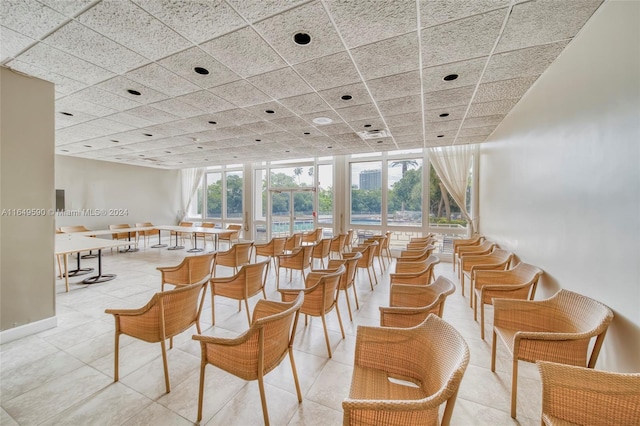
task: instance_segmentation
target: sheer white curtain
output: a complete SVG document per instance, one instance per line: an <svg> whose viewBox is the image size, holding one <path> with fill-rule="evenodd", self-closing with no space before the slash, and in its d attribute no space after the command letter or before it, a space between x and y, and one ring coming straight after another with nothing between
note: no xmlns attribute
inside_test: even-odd
<svg viewBox="0 0 640 426"><path fill-rule="evenodd" d="M469 145L457 145L452 146L428 148L429 159L441 181L454 200L469 223L469 231L472 235L475 231L475 224L466 208L466 197L469 174L472 160L472 154L476 147Z"/></svg>
<svg viewBox="0 0 640 426"><path fill-rule="evenodd" d="M183 220L188 214L188 210L192 200L197 190L206 168L192 168L190 169L182 169L181 172L182 196L181 203L181 211L179 214L179 220Z"/></svg>

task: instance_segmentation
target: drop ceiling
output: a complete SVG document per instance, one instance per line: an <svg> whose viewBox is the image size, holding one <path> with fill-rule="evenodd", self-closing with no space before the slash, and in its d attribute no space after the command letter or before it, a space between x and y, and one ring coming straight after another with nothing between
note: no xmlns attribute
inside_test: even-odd
<svg viewBox="0 0 640 426"><path fill-rule="evenodd" d="M169 169L233 163L420 148L484 142L532 84L557 57L597 9L603 0L543 0L521 1L497 0L223 0L97 0L4 0L0 3L1 65L55 83L56 154ZM294 39L298 33L310 35L310 43L300 46ZM330 124L314 124L316 118L329 118ZM195 67L207 69L208 74L197 74ZM361 137L362 132L378 132L370 137ZM454 73L459 77L448 81L443 78Z"/></svg>

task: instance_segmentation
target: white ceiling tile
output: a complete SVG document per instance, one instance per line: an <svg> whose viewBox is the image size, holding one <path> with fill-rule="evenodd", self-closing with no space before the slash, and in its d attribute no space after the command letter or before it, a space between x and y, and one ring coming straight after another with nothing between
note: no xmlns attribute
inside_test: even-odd
<svg viewBox="0 0 640 426"><path fill-rule="evenodd" d="M132 69L140 66L148 62L146 58L136 53L100 34L74 21L71 21L45 39L44 42L51 46L92 63L110 71L120 74Z"/></svg>
<svg viewBox="0 0 640 426"><path fill-rule="evenodd" d="M229 125L241 125L249 123L254 123L259 122L264 120L257 115L245 109L237 108L239 109L232 109L216 113L211 115L211 119L217 122L217 127L225 127Z"/></svg>
<svg viewBox="0 0 640 426"><path fill-rule="evenodd" d="M107 117L108 119L131 126L137 128L154 125L155 122L142 118L138 115L133 115L126 112L120 112Z"/></svg>
<svg viewBox="0 0 640 426"><path fill-rule="evenodd" d="M460 120L449 120L451 121L434 122L426 123L425 128L427 132L439 132L450 131L448 132L454 131L453 134L454 134L460 126L461 122Z"/></svg>
<svg viewBox="0 0 640 426"><path fill-rule="evenodd" d="M200 90L200 87L179 76L155 63L152 63L135 70L128 72L125 76L131 80L135 81L145 86L166 94L170 96L178 96Z"/></svg>
<svg viewBox="0 0 640 426"><path fill-rule="evenodd" d="M213 126L201 117L193 117L174 122L173 125L187 132L193 132L206 131L211 129Z"/></svg>
<svg viewBox="0 0 640 426"><path fill-rule="evenodd" d="M380 116L378 111L372 103L342 108L336 110L337 113L347 122L366 119L370 118L374 119Z"/></svg>
<svg viewBox="0 0 640 426"><path fill-rule="evenodd" d="M426 67L486 56L490 53L499 35L508 7L499 10L444 24L424 29L421 33L422 41L422 56L423 66Z"/></svg>
<svg viewBox="0 0 640 426"><path fill-rule="evenodd" d="M44 4L55 10L68 17L75 17L75 15L91 4L95 2L95 0L38 0L39 2Z"/></svg>
<svg viewBox="0 0 640 426"><path fill-rule="evenodd" d="M405 135L411 135L419 137L422 135L423 130L421 122L415 122L415 123L404 125L389 126L389 130L390 130L393 137Z"/></svg>
<svg viewBox="0 0 640 426"><path fill-rule="evenodd" d="M73 98L99 105L115 110L121 111L140 106L140 103L132 99L130 99L120 96L109 91L103 90L94 85L73 94ZM132 97L132 95L126 95Z"/></svg>
<svg viewBox="0 0 640 426"><path fill-rule="evenodd" d="M450 0L419 0L419 4L421 20L421 25L423 28L462 18L469 16L487 12L491 10L508 6L511 0L456 0L453 2Z"/></svg>
<svg viewBox="0 0 640 426"><path fill-rule="evenodd" d="M97 87L101 89L115 94L140 104L145 104L157 102L168 98L168 95L157 91L121 76L117 76L113 78L98 84ZM134 95L129 93L128 90L133 90L138 91L142 95Z"/></svg>
<svg viewBox="0 0 640 426"><path fill-rule="evenodd" d="M332 124L328 125L318 126L318 130L325 134L330 136L344 134L348 133L353 131L349 125L342 123L337 124Z"/></svg>
<svg viewBox="0 0 640 426"><path fill-rule="evenodd" d="M213 113L234 108L235 106L220 97L213 94L205 90L199 91L180 96L175 99L181 102L188 104L201 110L204 112Z"/></svg>
<svg viewBox="0 0 640 426"><path fill-rule="evenodd" d="M0 2L0 15L2 18L2 25L32 39L39 39L52 30L66 21L66 17L52 9L34 0L4 0Z"/></svg>
<svg viewBox="0 0 640 426"><path fill-rule="evenodd" d="M79 16L77 20L104 35L138 53L152 60L159 59L191 46L190 42L157 19L127 0L103 0L98 4Z"/></svg>
<svg viewBox="0 0 640 426"><path fill-rule="evenodd" d="M351 48L375 42L410 32L415 30L417 25L416 10L416 2L412 0L367 0L366 5L359 2L339 1L331 1L326 3L339 31L348 47Z"/></svg>
<svg viewBox="0 0 640 426"><path fill-rule="evenodd" d="M54 83L56 92L65 95L74 92L86 87L86 84L59 74L54 73L49 70L17 60L12 60L7 64L8 68L15 70L34 77Z"/></svg>
<svg viewBox="0 0 640 426"><path fill-rule="evenodd" d="M87 123L83 123L69 127L56 131L56 145L58 142L58 136L62 140L64 140L68 143L73 143L106 135L111 133L110 131L100 128L99 128Z"/></svg>
<svg viewBox="0 0 640 426"><path fill-rule="evenodd" d="M107 70L44 44L38 43L19 56L20 61L36 65L46 63L49 71L77 80L87 84L93 84L112 77L114 74Z"/></svg>
<svg viewBox="0 0 640 426"><path fill-rule="evenodd" d="M335 54L301 63L294 66L295 70L317 91L323 90L355 83L362 81L348 54L345 51Z"/></svg>
<svg viewBox="0 0 640 426"><path fill-rule="evenodd" d="M422 69L423 77L424 92L431 92L450 89L477 84L485 65L487 57L453 63L426 68ZM451 81L447 81L443 80L444 77L453 74L457 74L458 78Z"/></svg>
<svg viewBox="0 0 640 426"><path fill-rule="evenodd" d="M205 112L202 109L182 101L176 98L172 98L165 100L151 104L153 107L172 114L182 118L187 118L201 115Z"/></svg>
<svg viewBox="0 0 640 426"><path fill-rule="evenodd" d="M301 117L309 123L319 128L323 128L327 125L318 124L313 122L314 119L319 118L327 118L331 120L331 124L337 124L342 123L342 120L338 114L333 110L327 110L323 111L319 111L312 113L306 114L302 114Z"/></svg>
<svg viewBox="0 0 640 426"><path fill-rule="evenodd" d="M292 132L302 138L303 132L301 129L304 129L304 132L310 132L312 131L307 129L310 127L310 123L296 116L292 116L283 118L271 120L271 123L284 129Z"/></svg>
<svg viewBox="0 0 640 426"><path fill-rule="evenodd" d="M228 127L215 130L217 134L215 138L220 140L225 139L238 137L252 135L254 134L251 131L242 126L232 126Z"/></svg>
<svg viewBox="0 0 640 426"><path fill-rule="evenodd" d="M35 42L35 40L27 36L21 34L3 26L0 26L0 44L2 48L0 50L0 61L16 56L20 52Z"/></svg>
<svg viewBox="0 0 640 426"><path fill-rule="evenodd" d="M473 136L469 137L460 137L456 138L455 145L475 144L484 142L487 138L487 136Z"/></svg>
<svg viewBox="0 0 640 426"><path fill-rule="evenodd" d="M422 112L421 111L417 112L388 116L385 117L386 122L390 129L394 132L394 137L396 132L392 129L395 127L402 127L412 125L417 125L420 129L419 133L422 133Z"/></svg>
<svg viewBox="0 0 640 426"><path fill-rule="evenodd" d="M487 136L491 134L496 127L497 126L486 126L484 127L464 128L460 129L458 134L458 138L464 137L479 136Z"/></svg>
<svg viewBox="0 0 640 426"><path fill-rule="evenodd" d="M305 94L312 92L313 90L291 67L285 68L254 76L246 79L252 84L266 94L275 99Z"/></svg>
<svg viewBox="0 0 640 426"><path fill-rule="evenodd" d="M245 80L240 80L228 84L211 88L209 91L236 106L243 107L266 102L272 99Z"/></svg>
<svg viewBox="0 0 640 426"><path fill-rule="evenodd" d="M301 3L305 3L305 0L263 0L259 1L233 0L227 0L227 3L231 5L247 20L252 23L269 17L278 13L283 12Z"/></svg>
<svg viewBox="0 0 640 426"><path fill-rule="evenodd" d="M438 108L432 109L425 109L425 122L438 122L454 120L461 120L465 115L467 109L467 105L461 105L463 106L445 107ZM447 116L441 117L442 114L448 114Z"/></svg>
<svg viewBox="0 0 640 426"><path fill-rule="evenodd" d="M569 41L563 41L546 45L527 48L493 55L488 65L483 78L483 83L520 77L536 76L542 73L556 58L559 54L567 45Z"/></svg>
<svg viewBox="0 0 640 426"><path fill-rule="evenodd" d="M550 0L536 0L528 2L516 4L513 8L506 26L495 52L503 52L568 39L573 37L601 4L603 0L564 1Z"/></svg>
<svg viewBox="0 0 640 426"><path fill-rule="evenodd" d="M473 103L470 108L467 117L475 117L495 115L505 115L514 107L518 100L508 99L507 100L495 101L491 102L479 103Z"/></svg>
<svg viewBox="0 0 640 426"><path fill-rule="evenodd" d="M356 48L351 51L355 62L366 80L378 78L415 70L421 68L416 53L418 47L417 32L412 32L404 35L381 41Z"/></svg>
<svg viewBox="0 0 640 426"><path fill-rule="evenodd" d="M301 115L326 110L330 107L317 93L309 93L307 94L280 99L280 103L289 109L296 112Z"/></svg>
<svg viewBox="0 0 640 426"><path fill-rule="evenodd" d="M369 118L362 120L353 120L348 123L352 128L359 132L362 131L379 129L378 130L385 128L385 122L379 117L376 118Z"/></svg>
<svg viewBox="0 0 640 426"><path fill-rule="evenodd" d="M165 123L143 128L142 130L146 133L154 134L154 136L159 135L168 137L172 137L185 134L186 132L182 129L174 125L175 122L171 122L169 123Z"/></svg>
<svg viewBox="0 0 640 426"><path fill-rule="evenodd" d="M78 111L73 111L65 109L66 110L56 111L55 118L55 128L56 130L71 126L72 126L98 118L98 117L93 115ZM72 113L74 116L69 116L61 112L68 113Z"/></svg>
<svg viewBox="0 0 640 426"><path fill-rule="evenodd" d="M248 123L243 126L258 135L264 135L270 133L276 132L280 130L280 127L275 125L271 122L265 121L257 121L259 122Z"/></svg>
<svg viewBox="0 0 640 426"><path fill-rule="evenodd" d="M269 102L251 106L244 108L248 111L261 119L266 120L276 120L281 118L293 116L294 114L284 106L276 102ZM273 113L268 113L265 111L273 111Z"/></svg>
<svg viewBox="0 0 640 426"><path fill-rule="evenodd" d="M533 76L531 77L527 77L505 80L501 80L489 83L485 83L480 85L473 102L486 102L504 99L520 99L532 84L537 80L538 76Z"/></svg>
<svg viewBox="0 0 640 426"><path fill-rule="evenodd" d="M96 117L100 117L118 112L116 110L79 99L75 94L66 97L57 101L55 106L56 112L61 112L63 111L73 113L75 117L80 113L90 114Z"/></svg>
<svg viewBox="0 0 640 426"><path fill-rule="evenodd" d="M462 87L446 90L430 92L424 94L425 109L433 109L453 106L468 105L474 92L475 86L465 86Z"/></svg>
<svg viewBox="0 0 640 426"><path fill-rule="evenodd" d="M134 0L139 6L194 43L200 43L247 25L243 19L227 4L223 1L217 0L188 0L154 1Z"/></svg>
<svg viewBox="0 0 640 426"><path fill-rule="evenodd" d="M420 70L405 73L392 75L376 79L365 81L371 92L371 93L376 100L383 100L396 98L419 94L421 90Z"/></svg>
<svg viewBox="0 0 640 426"><path fill-rule="evenodd" d="M276 52L250 27L246 27L241 29L217 38L201 45L202 48L209 53L216 59L244 78L284 67L286 64Z"/></svg>
<svg viewBox="0 0 640 426"><path fill-rule="evenodd" d="M196 46L170 56L160 61L159 64L197 85L203 88L210 88L241 79L238 75ZM203 68L210 72L208 74L199 74L193 70L197 67Z"/></svg>
<svg viewBox="0 0 640 426"><path fill-rule="evenodd" d="M91 124L111 131L114 133L118 133L127 131L135 129L131 126L111 120L107 118L99 118L92 121Z"/></svg>
<svg viewBox="0 0 640 426"><path fill-rule="evenodd" d="M318 92L319 95L333 108L342 108L370 103L374 102L373 101L366 87L362 82L356 83L329 89ZM342 96L351 96L351 99L342 99Z"/></svg>
<svg viewBox="0 0 640 426"><path fill-rule="evenodd" d="M496 126L504 119L505 115L494 115L492 116L470 117L465 119L462 128L470 128L477 127L492 126L490 125Z"/></svg>
<svg viewBox="0 0 640 426"><path fill-rule="evenodd" d="M326 14L322 5L318 0L313 2L300 6L267 19L255 24L255 28L290 65L339 52L344 49L341 40ZM308 34L311 38L311 42L305 45L299 45L294 42L294 35L300 32Z"/></svg>
<svg viewBox="0 0 640 426"><path fill-rule="evenodd" d="M422 100L420 95L416 95L414 96L410 96L377 102L379 107L384 116L392 115L396 115L413 112L422 112Z"/></svg>
<svg viewBox="0 0 640 426"><path fill-rule="evenodd" d="M179 117L169 113L157 109L147 105L143 105L129 110L127 110L127 114L144 119L153 123L158 124L178 120Z"/></svg>

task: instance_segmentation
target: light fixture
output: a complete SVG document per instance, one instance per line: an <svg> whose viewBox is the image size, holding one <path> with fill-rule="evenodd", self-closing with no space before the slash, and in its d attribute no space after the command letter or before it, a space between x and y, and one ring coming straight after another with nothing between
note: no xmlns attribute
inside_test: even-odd
<svg viewBox="0 0 640 426"><path fill-rule="evenodd" d="M449 115L449 113L443 113L439 114L439 117L448 117Z"/></svg>
<svg viewBox="0 0 640 426"><path fill-rule="evenodd" d="M304 135L310 135L310 132L304 132Z"/></svg>
<svg viewBox="0 0 640 426"><path fill-rule="evenodd" d="M310 43L311 41L311 37L308 33L300 32L295 34L293 38L295 43L299 45L306 45Z"/></svg>
<svg viewBox="0 0 640 426"><path fill-rule="evenodd" d="M276 112L272 110L266 110L264 111L268 114L273 114Z"/></svg>
<svg viewBox="0 0 640 426"><path fill-rule="evenodd" d="M92 146L90 145L83 145L83 146L88 148L92 148Z"/></svg>
<svg viewBox="0 0 640 426"><path fill-rule="evenodd" d="M206 75L209 74L209 71L206 69L202 67L195 67L194 70L197 73L202 75Z"/></svg>
<svg viewBox="0 0 640 426"><path fill-rule="evenodd" d="M441 138L445 136L441 134L442 135L437 135L437 138Z"/></svg>
<svg viewBox="0 0 640 426"><path fill-rule="evenodd" d="M208 123L214 125L218 123L215 121L208 121Z"/></svg>
<svg viewBox="0 0 640 426"><path fill-rule="evenodd" d="M332 121L332 119L325 117L317 117L312 120L313 123L319 125L323 125L330 124Z"/></svg>
<svg viewBox="0 0 640 426"><path fill-rule="evenodd" d="M73 114L68 112L59 112L63 115L69 116L73 116Z"/></svg>
<svg viewBox="0 0 640 426"><path fill-rule="evenodd" d="M136 96L140 96L141 94L140 92L132 89L128 89L127 91L128 93Z"/></svg>
<svg viewBox="0 0 640 426"><path fill-rule="evenodd" d="M346 101L347 100L351 100L352 98L352 96L350 95L343 95L342 97L341 95L341 99Z"/></svg>
<svg viewBox="0 0 640 426"><path fill-rule="evenodd" d="M154 135L147 133L143 133L143 135L148 137L152 137Z"/></svg>
<svg viewBox="0 0 640 426"><path fill-rule="evenodd" d="M365 124L363 127L368 128L373 126L370 124Z"/></svg>
<svg viewBox="0 0 640 426"><path fill-rule="evenodd" d="M458 74L450 74L443 77L444 82L445 81L452 81L458 78Z"/></svg>
<svg viewBox="0 0 640 426"><path fill-rule="evenodd" d="M119 143L119 141L117 140L109 140L114 143Z"/></svg>

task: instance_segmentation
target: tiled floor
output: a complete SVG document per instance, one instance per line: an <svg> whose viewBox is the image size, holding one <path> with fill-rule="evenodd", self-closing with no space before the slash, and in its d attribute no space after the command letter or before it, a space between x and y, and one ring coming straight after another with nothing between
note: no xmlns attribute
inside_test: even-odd
<svg viewBox="0 0 640 426"><path fill-rule="evenodd" d="M113 363L114 319L103 312L107 308L133 308L143 306L160 287L160 276L155 267L177 264L186 252L147 248L135 253L105 253L103 261L105 272L118 273L114 281L89 286L72 284L70 293L65 293L63 279L56 282L56 309L58 324L56 328L0 346L0 425L189 425L196 421L199 377L200 347L190 337L196 331L194 327L176 338L168 356L172 391L165 394L160 347L124 336L120 342L120 382L113 383ZM341 339L335 312L330 313L328 320L333 357L328 359L320 318L311 318L307 328L302 320L298 326L295 344L295 356L303 397L303 403L297 403L290 365L287 359L265 378L267 399L271 423L275 425L339 425L342 421L341 401L348 395L357 325L379 325L378 306L388 304L389 277L386 271L379 276L380 284L371 292L366 273L360 273L356 280L360 306L350 323L344 296L339 301L347 339ZM447 300L443 317L458 329L470 347L471 359L461 385L452 420L452 425L539 425L540 381L535 365L521 362L518 384L518 421L509 417L511 377L511 365L503 346L498 346L497 373L490 372L491 335L490 331L492 312L488 309L487 341L482 341L467 298L462 298L459 288ZM209 365L206 376L204 409L202 425L252 425L263 423L257 382L246 382ZM237 301L216 297L216 327L211 327L210 300L207 296L201 320L204 335L235 336L247 328L246 313L237 311ZM436 275L445 275L459 285L448 262L436 266ZM275 288L275 277L270 270L267 298L280 300ZM299 272L294 272L293 283L283 280L283 286L300 284ZM217 275L231 275L231 269L221 267ZM84 266L97 266L94 259L82 261ZM251 301L251 308L258 299L257 295ZM70 282L80 282L79 276Z"/></svg>

